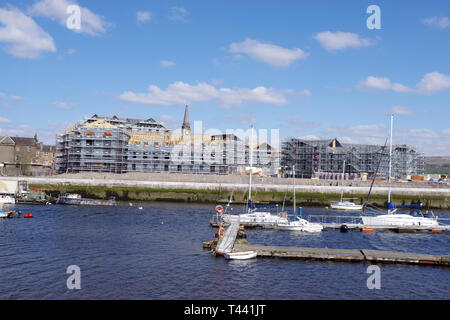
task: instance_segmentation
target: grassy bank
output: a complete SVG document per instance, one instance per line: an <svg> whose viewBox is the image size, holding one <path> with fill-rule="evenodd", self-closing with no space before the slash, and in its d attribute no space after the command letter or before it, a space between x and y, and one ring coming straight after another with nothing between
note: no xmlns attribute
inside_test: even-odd
<svg viewBox="0 0 450 320"><path fill-rule="evenodd" d="M36 185L30 185L31 189L36 189L42 191L51 196L56 197L62 192L73 193L77 193L86 198L106 199L113 196L120 201L167 201L193 203L227 203L231 192L227 190L208 190L186 189L159 189L132 187L77 186L47 185ZM394 195L394 204L400 205L421 202L428 208L433 209L450 209L450 203L449 198L442 196L420 196ZM296 192L296 199L297 205L307 207L320 207L329 206L331 202L336 201L340 199L340 194L331 194ZM264 204L281 204L285 197L285 192L258 192L252 193L252 198L254 202ZM375 194L371 196L370 204L387 207L387 199L385 195ZM233 203L245 203L248 197L248 193L243 191L235 191L233 197ZM344 197L353 198L355 203L361 204L365 202L367 195L365 194L344 195ZM286 204L289 205L293 203L293 193L286 193Z"/></svg>

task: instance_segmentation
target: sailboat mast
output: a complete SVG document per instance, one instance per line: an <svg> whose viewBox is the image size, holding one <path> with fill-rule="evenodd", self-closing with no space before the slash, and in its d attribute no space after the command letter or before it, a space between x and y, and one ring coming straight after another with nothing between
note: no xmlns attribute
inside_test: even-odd
<svg viewBox="0 0 450 320"><path fill-rule="evenodd" d="M252 174L253 156L253 126L251 126L250 143L250 156L249 154L250 160L249 158L250 164L250 170L249 175L250 173L249 182L249 194L248 198L250 202L251 198L251 194L252 182ZM249 209L250 211L250 208Z"/></svg>
<svg viewBox="0 0 450 320"><path fill-rule="evenodd" d="M345 168L345 159L343 162L343 171L341 181L341 198L340 200L342 203L343 199L344 187L343 183L344 184Z"/></svg>
<svg viewBox="0 0 450 320"><path fill-rule="evenodd" d="M393 122L394 116L392 113L391 117L390 130L390 143L389 156L389 160L388 187L388 204L392 203L391 202L391 185L392 165L392 159L393 139ZM388 209L388 213L390 213L390 209Z"/></svg>
<svg viewBox="0 0 450 320"><path fill-rule="evenodd" d="M293 211L294 217L296 214L296 192L295 175L296 177L295 170L295 165L293 165Z"/></svg>

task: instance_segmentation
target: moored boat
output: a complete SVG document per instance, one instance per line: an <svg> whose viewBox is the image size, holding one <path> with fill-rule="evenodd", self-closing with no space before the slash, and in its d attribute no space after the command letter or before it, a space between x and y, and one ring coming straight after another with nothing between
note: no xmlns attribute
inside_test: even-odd
<svg viewBox="0 0 450 320"><path fill-rule="evenodd" d="M57 204L74 205L78 205L99 206L116 206L116 202L114 197L112 197L106 200L98 199L94 199L82 198L81 195L77 194L61 194L57 200L56 202Z"/></svg>
<svg viewBox="0 0 450 320"><path fill-rule="evenodd" d="M278 230L287 231L294 231L309 232L313 233L314 232L320 232L323 230L323 226L317 223L312 223L306 220L299 217L297 217L297 220L293 221L289 221L286 223L278 223L276 227Z"/></svg>
<svg viewBox="0 0 450 320"><path fill-rule="evenodd" d="M15 204L15 200L14 196L8 195L0 195L0 204Z"/></svg>
<svg viewBox="0 0 450 320"><path fill-rule="evenodd" d="M245 260L252 259L257 257L257 251L243 251L239 252L233 252L225 253L224 256L226 259L231 260Z"/></svg>
<svg viewBox="0 0 450 320"><path fill-rule="evenodd" d="M331 204L331 208L337 210L361 210L363 209L363 205L358 205L352 202L346 201L340 201Z"/></svg>

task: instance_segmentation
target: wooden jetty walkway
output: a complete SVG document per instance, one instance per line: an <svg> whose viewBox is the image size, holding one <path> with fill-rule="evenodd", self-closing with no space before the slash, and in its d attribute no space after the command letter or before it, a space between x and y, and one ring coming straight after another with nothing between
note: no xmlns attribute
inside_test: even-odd
<svg viewBox="0 0 450 320"><path fill-rule="evenodd" d="M385 251L361 249L339 249L317 248L307 248L276 246L271 246L247 244L241 244L236 242L234 246L233 251L237 252L242 251L257 251L257 257L266 258L280 258L289 259L308 260L325 261L371 263L384 263L401 264L424 265L450 266L450 256L433 255L412 253ZM204 248L214 249L214 241L206 242L203 245Z"/></svg>
<svg viewBox="0 0 450 320"><path fill-rule="evenodd" d="M358 262L383 263L400 263L424 265L441 265L450 266L450 256L446 256L422 254L397 252L370 250L363 249L359 250L345 249L335 249L303 248L275 246L267 246L244 244L235 244L234 251L244 251L253 250L257 251L258 257L270 257L312 260L335 261Z"/></svg>

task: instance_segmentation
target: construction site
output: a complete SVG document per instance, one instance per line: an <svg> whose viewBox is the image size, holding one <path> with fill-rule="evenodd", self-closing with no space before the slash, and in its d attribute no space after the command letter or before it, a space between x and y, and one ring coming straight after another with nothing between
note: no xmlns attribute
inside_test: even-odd
<svg viewBox="0 0 450 320"><path fill-rule="evenodd" d="M206 134L202 131L191 130L188 107L186 105L183 124L179 130L170 130L152 118L146 120L125 118L93 116L69 127L65 133L57 135L55 169L59 174L66 173L94 172L119 174L136 172L151 173L167 173L237 175L250 173L250 165L253 174L269 177L293 177L295 167L295 177L307 179L343 180L367 180L375 175L382 179L388 171L389 161L389 150L385 146L341 143L338 139L322 140L308 140L293 138L283 140L280 147L276 148L259 137L254 141L250 136L240 137L232 133L220 134ZM412 147L405 145L394 145L392 156L392 177L399 179L405 179L424 174L425 168L423 155L419 153ZM278 141L274 146L279 146Z"/></svg>
<svg viewBox="0 0 450 320"><path fill-rule="evenodd" d="M116 117L100 117L96 115L69 127L66 132L57 136L55 165L58 173L101 172L107 173L156 172L206 174L239 174L249 171L250 150L252 150L254 173L267 176L277 176L279 168L279 156L278 152L273 151L271 146L266 143L253 142L253 148L249 148L249 143L233 134L192 134L190 126L187 105L181 130L172 131L153 119L144 120L136 119L120 119Z"/></svg>
<svg viewBox="0 0 450 320"><path fill-rule="evenodd" d="M343 178L347 180L359 179L364 180L377 174L383 176L388 172L389 160L389 149L383 146L358 144L348 144L340 143L337 139L327 140L307 140L292 138L282 142L281 159L281 166L286 177L293 177L293 169L295 165L295 176L301 178L309 178L330 179L335 180ZM424 157L415 151L412 147L404 145L397 145L393 147L392 160L392 177L405 178L409 176L419 175L424 173Z"/></svg>

